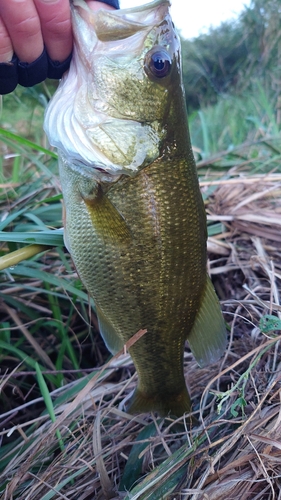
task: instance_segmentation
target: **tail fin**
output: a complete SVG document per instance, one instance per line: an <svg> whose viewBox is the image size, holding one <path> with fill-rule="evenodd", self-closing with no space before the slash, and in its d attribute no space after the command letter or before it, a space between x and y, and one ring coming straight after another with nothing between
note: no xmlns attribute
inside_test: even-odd
<svg viewBox="0 0 281 500"><path fill-rule="evenodd" d="M132 414L149 412L151 411L155 411L161 416L168 416L180 417L185 413L189 413L191 410L191 401L188 393L185 387L180 393L174 394L156 394L153 396L144 394L137 388L134 393L127 411Z"/></svg>

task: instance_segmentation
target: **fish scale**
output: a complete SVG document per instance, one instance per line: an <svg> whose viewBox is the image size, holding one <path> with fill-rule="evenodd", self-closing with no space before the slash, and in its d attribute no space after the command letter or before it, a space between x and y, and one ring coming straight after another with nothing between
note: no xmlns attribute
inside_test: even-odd
<svg viewBox="0 0 281 500"><path fill-rule="evenodd" d="M191 409L191 402L186 387L183 366L183 354L186 338L200 366L216 361L224 351L226 338L224 324L218 300L206 271L206 218L189 137L180 65L179 42L171 21L166 0L159 0L141 7L116 11L92 13L82 0L74 0L73 23L75 42L74 58L69 73L62 81L46 112L45 127L51 143L58 147L60 174L65 206L65 242L84 285L94 299L101 333L109 350L115 354L141 328L148 332L129 349L138 374L138 384L128 409L131 413L154 410L163 415L169 414L179 416ZM88 33L91 51L86 43Z"/></svg>

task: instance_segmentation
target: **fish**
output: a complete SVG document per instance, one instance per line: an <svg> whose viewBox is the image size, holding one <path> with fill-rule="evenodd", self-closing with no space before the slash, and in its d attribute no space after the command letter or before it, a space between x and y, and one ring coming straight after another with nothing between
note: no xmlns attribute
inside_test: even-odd
<svg viewBox="0 0 281 500"><path fill-rule="evenodd" d="M84 0L73 0L72 5L72 18L74 38L74 51L70 69L63 77L46 110L44 125L50 144L58 149L59 170L65 209L64 240L80 278L95 303L100 332L110 353L117 353L139 329L148 330L129 350L138 375L137 386L126 410L130 413L156 412L162 416L181 416L193 408L184 375L184 351L186 339L200 367L213 363L221 357L226 347L226 331L219 301L207 272L206 237L206 216L199 185L190 139L181 69L180 40L171 18L169 0L158 0L130 9L91 11Z"/></svg>

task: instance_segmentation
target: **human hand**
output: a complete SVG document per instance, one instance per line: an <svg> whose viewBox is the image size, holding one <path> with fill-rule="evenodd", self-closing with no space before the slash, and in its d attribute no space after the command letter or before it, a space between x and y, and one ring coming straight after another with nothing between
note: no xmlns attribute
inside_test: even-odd
<svg viewBox="0 0 281 500"><path fill-rule="evenodd" d="M72 45L72 33L69 0L0 0L0 93L10 93L18 83L25 86L31 86L42 81L47 77L54 78L60 78L65 70L68 69L71 57ZM105 4L97 0L92 0L87 3L94 11L101 7L106 9L118 8L118 0L104 0Z"/></svg>

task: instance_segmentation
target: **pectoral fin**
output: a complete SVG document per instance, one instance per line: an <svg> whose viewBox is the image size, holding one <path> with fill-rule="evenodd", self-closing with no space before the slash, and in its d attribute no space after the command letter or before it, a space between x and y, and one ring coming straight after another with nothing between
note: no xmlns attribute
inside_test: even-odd
<svg viewBox="0 0 281 500"><path fill-rule="evenodd" d="M113 354L115 354L120 351L124 347L124 343L120 337L119 337L114 329L101 310L97 305L96 310L99 326L100 332L109 351Z"/></svg>
<svg viewBox="0 0 281 500"><path fill-rule="evenodd" d="M100 186L95 197L90 197L82 196L92 221L95 231L107 241L110 241L115 243L127 243L131 241L131 234L125 220L103 192Z"/></svg>
<svg viewBox="0 0 281 500"><path fill-rule="evenodd" d="M200 309L197 314L193 327L187 339L192 352L200 367L216 362L224 353L226 346L226 330L219 302L211 281L207 275L207 281Z"/></svg>

